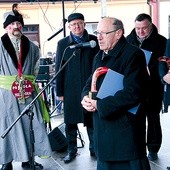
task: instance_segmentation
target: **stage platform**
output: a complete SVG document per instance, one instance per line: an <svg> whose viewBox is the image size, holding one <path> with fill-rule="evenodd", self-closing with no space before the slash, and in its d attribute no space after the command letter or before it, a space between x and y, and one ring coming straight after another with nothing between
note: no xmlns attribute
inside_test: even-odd
<svg viewBox="0 0 170 170"><path fill-rule="evenodd" d="M44 166L44 170L95 170L96 168L96 158L90 156L90 154L88 148L88 140L86 131L85 126L84 128L82 124L79 124L79 128L82 139L84 142L84 147L81 148L82 144L80 140L78 138L78 145L79 147L77 156L71 163L67 164L66 165L63 161L64 155L65 157L66 152L58 152L54 151L52 157L47 159L42 159L38 157L35 157L35 160L40 163ZM159 159L157 161L151 162L150 161L151 169L152 170L166 170L166 166L170 166L170 118L170 112L168 113L161 114L161 122L163 133L163 141L162 146L158 154ZM57 127L63 123L63 114L59 114L56 112L54 112L52 117L51 119L51 123L53 130L56 126ZM13 170L23 170L25 169L21 167L21 163L15 162L13 164Z"/></svg>

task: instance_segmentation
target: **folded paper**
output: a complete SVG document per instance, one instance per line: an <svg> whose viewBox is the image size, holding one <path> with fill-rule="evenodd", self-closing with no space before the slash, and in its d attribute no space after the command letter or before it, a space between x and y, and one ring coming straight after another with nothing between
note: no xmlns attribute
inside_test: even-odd
<svg viewBox="0 0 170 170"><path fill-rule="evenodd" d="M106 75L98 92L96 97L100 99L102 99L108 96L114 96L114 94L118 91L123 89L123 80L124 76L121 74L117 72L110 69L109 69L106 74ZM136 114L136 113L138 109L140 104L128 110L128 112L133 113L131 114ZM115 82L114 84L110 82Z"/></svg>

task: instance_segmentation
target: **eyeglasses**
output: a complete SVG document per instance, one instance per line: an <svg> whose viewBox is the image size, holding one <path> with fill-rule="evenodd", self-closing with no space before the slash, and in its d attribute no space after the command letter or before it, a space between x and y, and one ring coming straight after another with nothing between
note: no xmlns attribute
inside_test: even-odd
<svg viewBox="0 0 170 170"><path fill-rule="evenodd" d="M116 32L118 29L115 30L107 32L102 32L94 31L94 34L97 35L105 36L113 32Z"/></svg>
<svg viewBox="0 0 170 170"><path fill-rule="evenodd" d="M146 31L149 27L151 24L149 24L146 26L141 28L137 27L134 28L138 31L141 30Z"/></svg>
<svg viewBox="0 0 170 170"><path fill-rule="evenodd" d="M85 23L83 22L79 22L77 23L73 23L69 25L73 27L84 25L83 24Z"/></svg>

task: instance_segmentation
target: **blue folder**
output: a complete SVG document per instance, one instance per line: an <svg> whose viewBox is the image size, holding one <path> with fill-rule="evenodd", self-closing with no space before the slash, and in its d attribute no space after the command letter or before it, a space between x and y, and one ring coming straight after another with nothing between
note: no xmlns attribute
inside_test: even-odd
<svg viewBox="0 0 170 170"><path fill-rule="evenodd" d="M102 99L108 96L114 96L114 94L118 91L123 89L123 77L125 77L121 74L117 72L110 69L109 69L107 73L106 74L106 75L98 92L96 97L100 99ZM135 107L132 107L134 108L127 110L131 113L136 114L136 113L138 109L140 104Z"/></svg>
<svg viewBox="0 0 170 170"><path fill-rule="evenodd" d="M144 52L147 65L148 65L152 54L152 52L147 50L142 49L140 49Z"/></svg>

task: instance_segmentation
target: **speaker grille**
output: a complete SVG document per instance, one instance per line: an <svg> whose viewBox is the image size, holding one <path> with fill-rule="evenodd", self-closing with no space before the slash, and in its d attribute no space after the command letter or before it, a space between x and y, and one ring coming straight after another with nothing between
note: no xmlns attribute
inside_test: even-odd
<svg viewBox="0 0 170 170"><path fill-rule="evenodd" d="M63 123L61 124L57 127L52 130L48 135L52 150L52 151L56 151L61 152L66 150L68 145L67 146L67 142L65 132L65 124Z"/></svg>

